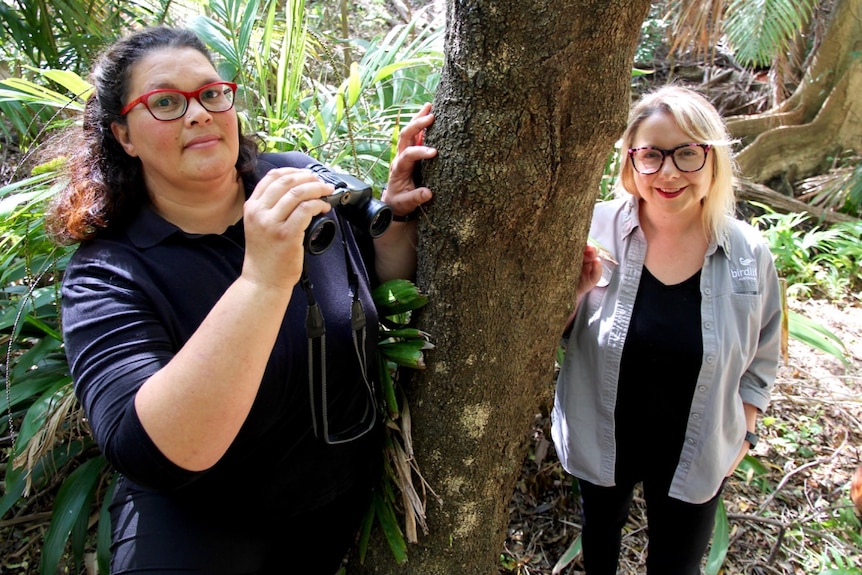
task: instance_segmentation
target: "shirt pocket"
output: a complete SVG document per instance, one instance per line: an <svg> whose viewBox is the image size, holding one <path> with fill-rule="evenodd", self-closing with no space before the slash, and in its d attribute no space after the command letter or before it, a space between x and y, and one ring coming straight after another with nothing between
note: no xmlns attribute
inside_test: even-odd
<svg viewBox="0 0 862 575"><path fill-rule="evenodd" d="M720 330L724 344L739 348L739 353L744 357L749 357L758 344L761 327L762 309L762 296L758 293L729 293L719 300L718 317L717 321L726 325Z"/></svg>

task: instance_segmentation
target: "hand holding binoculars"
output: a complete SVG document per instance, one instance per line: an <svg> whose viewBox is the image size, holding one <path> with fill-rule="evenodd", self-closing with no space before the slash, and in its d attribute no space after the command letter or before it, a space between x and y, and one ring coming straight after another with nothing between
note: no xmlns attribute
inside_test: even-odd
<svg viewBox="0 0 862 575"><path fill-rule="evenodd" d="M306 166L322 181L336 186L333 194L320 198L331 205L353 225L367 231L372 238L380 237L388 228L392 221L393 211L388 205L373 197L371 186L359 179L348 174L334 172L319 162L312 162ZM323 214L314 217L305 234L305 246L307 251L313 255L323 253L329 248L335 237L337 224L335 219Z"/></svg>

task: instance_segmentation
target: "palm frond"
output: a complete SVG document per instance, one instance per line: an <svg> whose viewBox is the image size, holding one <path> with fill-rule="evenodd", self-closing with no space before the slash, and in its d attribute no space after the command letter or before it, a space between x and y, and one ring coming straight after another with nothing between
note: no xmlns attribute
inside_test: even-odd
<svg viewBox="0 0 862 575"><path fill-rule="evenodd" d="M815 0L730 0L727 8L724 24L728 44L740 65L754 67L769 67L777 54L788 53L796 36L811 18L816 4Z"/></svg>

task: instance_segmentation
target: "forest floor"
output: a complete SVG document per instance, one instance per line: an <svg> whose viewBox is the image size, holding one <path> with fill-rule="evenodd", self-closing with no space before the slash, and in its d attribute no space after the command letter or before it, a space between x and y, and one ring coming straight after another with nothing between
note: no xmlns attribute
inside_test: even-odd
<svg viewBox="0 0 862 575"><path fill-rule="evenodd" d="M862 528L849 495L850 479L862 459L862 300L849 303L818 300L790 301L788 306L834 333L845 344L849 365L794 339L789 339L787 359L781 363L769 411L758 420L760 441L750 454L756 459L750 476L739 470L726 485L722 498L729 518L729 545L721 573L728 575L757 574L817 575L830 567L843 574L862 572ZM580 508L577 496L572 493L571 477L562 470L551 443L548 415L537 415L529 454L510 507L509 531L502 554L507 566L499 574L584 574L580 553L557 571L553 570L580 535ZM619 575L643 573L647 550L646 523L643 501L636 492L634 507L624 532Z"/></svg>

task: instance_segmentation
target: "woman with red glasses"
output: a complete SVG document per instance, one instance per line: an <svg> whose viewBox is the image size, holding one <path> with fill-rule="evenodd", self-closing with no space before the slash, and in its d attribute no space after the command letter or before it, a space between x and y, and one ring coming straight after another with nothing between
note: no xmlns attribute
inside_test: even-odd
<svg viewBox="0 0 862 575"><path fill-rule="evenodd" d="M80 243L65 272L61 296L64 340L76 391L96 441L120 477L111 505L112 548L111 573L302 574L332 575L338 570L367 508L379 473L381 446L373 380L377 319L370 291L375 283L415 273L416 222L406 217L432 195L412 180L414 164L437 153L422 144L422 131L434 121L428 104L402 129L384 197L394 220L384 235L374 238L349 222L324 200L335 188L306 168L312 158L297 152L261 155L253 141L241 135L234 100L236 85L220 78L202 42L190 31L155 26L119 40L99 57L90 78L96 90L86 104L83 125L63 141L68 179L47 219L59 242ZM318 217L333 221L333 248L310 255L305 232ZM310 308L316 310L324 332L312 338L305 326ZM311 343L325 343L322 355L310 358Z"/></svg>
<svg viewBox="0 0 862 575"><path fill-rule="evenodd" d="M616 199L596 204L589 233L598 245L586 246L574 309L564 336L566 352L558 378L551 431L562 466L577 479L582 504L584 565L588 575L615 575L618 566L622 530L627 520L635 486L641 483L646 504L649 536L646 565L648 575L697 575L713 530L715 512L724 483L757 439L755 428L757 413L767 408L778 365L781 316L778 280L769 248L757 230L734 217L734 166L727 131L717 111L701 94L671 85L644 96L634 106L621 142L625 154Z"/></svg>

